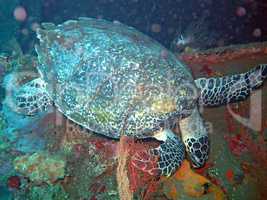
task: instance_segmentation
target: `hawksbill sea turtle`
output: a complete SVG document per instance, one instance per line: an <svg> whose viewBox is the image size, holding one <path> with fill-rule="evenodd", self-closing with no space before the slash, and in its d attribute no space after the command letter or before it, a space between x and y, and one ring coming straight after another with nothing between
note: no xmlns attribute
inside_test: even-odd
<svg viewBox="0 0 267 200"><path fill-rule="evenodd" d="M121 23L115 23L100 19L82 18L76 20L70 20L58 25L50 23L43 23L41 28L36 31L40 43L35 47L38 55L38 70L40 77L26 83L16 92L14 99L17 111L26 115L33 115L46 110L52 104L69 119L87 129L110 138L118 139L123 135L130 136L138 139L153 138L161 142L157 148L151 148L148 153L152 157L157 158L157 165L153 168L143 168L148 171L157 170L160 175L170 176L178 168L185 157L186 151L194 167L202 167L208 158L209 148L208 131L200 114L198 108L200 104L206 106L216 106L242 100L249 96L250 92L262 84L267 75L267 65L262 64L245 73L223 77L205 78L194 80L189 69L177 59L175 55L155 41L134 29ZM181 139L172 131L174 126L178 126L181 133ZM144 161L140 157L140 162Z"/></svg>

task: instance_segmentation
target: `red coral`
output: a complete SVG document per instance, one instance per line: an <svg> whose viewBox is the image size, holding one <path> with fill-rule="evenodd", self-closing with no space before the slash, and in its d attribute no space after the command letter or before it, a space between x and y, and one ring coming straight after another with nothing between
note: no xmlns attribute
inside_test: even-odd
<svg viewBox="0 0 267 200"><path fill-rule="evenodd" d="M267 198L266 194L267 182L266 183L267 176L266 172L267 164L267 151L266 142L263 135L264 129L258 134L253 137L251 132L246 127L235 124L231 115L228 113L226 118L228 123L228 130L232 132L232 133L237 132L234 136L227 136L225 137L228 142L231 151L236 155L240 155L246 151L250 155L253 160L253 163L249 165L243 163L242 168L245 173L249 174L257 180L258 186L258 190L263 197L263 200ZM245 104L239 104L239 108L234 111L243 117L246 110L248 110ZM263 122L263 129L265 128Z"/></svg>
<svg viewBox="0 0 267 200"><path fill-rule="evenodd" d="M7 184L9 188L14 189L19 189L21 184L20 177L18 176L10 176L8 179Z"/></svg>
<svg viewBox="0 0 267 200"><path fill-rule="evenodd" d="M210 162L206 162L204 166L200 168L196 169L195 170L196 173L203 175L205 175L208 169L212 168L214 165L214 163Z"/></svg>
<svg viewBox="0 0 267 200"><path fill-rule="evenodd" d="M242 134L238 134L233 136L225 135L224 137L228 143L230 149L233 154L237 156L241 156L244 153L248 152L248 147L246 143L244 142L244 138L240 135Z"/></svg>
<svg viewBox="0 0 267 200"><path fill-rule="evenodd" d="M233 182L234 178L234 173L232 169L228 169L225 174L226 177L229 182Z"/></svg>
<svg viewBox="0 0 267 200"><path fill-rule="evenodd" d="M201 69L200 68L200 72L201 72L207 75L208 76L212 76L216 73L214 71L211 67L207 65L203 65Z"/></svg>
<svg viewBox="0 0 267 200"><path fill-rule="evenodd" d="M116 157L117 147L117 141L115 141L108 139L96 136L88 141L89 143L94 145L95 146L97 151L99 152L103 159L110 159Z"/></svg>
<svg viewBox="0 0 267 200"><path fill-rule="evenodd" d="M136 142L134 139L128 138L127 142L126 146L129 153L129 160L127 168L129 181L130 185L130 190L133 192L139 192L142 197L142 199L150 199L151 195L158 190L159 186L159 176L149 174L146 170L144 171L140 169L143 167L136 167L136 163L132 164L137 161L133 159L136 154L137 153L139 153L137 154L143 158L141 159L152 161L150 162L143 162L146 166L144 167L145 169L150 168L152 169L154 165L158 164L157 163L150 159L148 154L144 153L149 151L148 150L153 147L157 145L158 145L158 143L148 142L144 143L140 142ZM139 152L144 152L143 154Z"/></svg>

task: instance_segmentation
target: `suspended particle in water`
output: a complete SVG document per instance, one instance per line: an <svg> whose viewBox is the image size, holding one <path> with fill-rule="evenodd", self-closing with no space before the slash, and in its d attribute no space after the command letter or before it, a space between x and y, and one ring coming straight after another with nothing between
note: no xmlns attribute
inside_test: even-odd
<svg viewBox="0 0 267 200"><path fill-rule="evenodd" d="M171 27L167 29L168 34L171 34L175 32L175 29Z"/></svg>
<svg viewBox="0 0 267 200"><path fill-rule="evenodd" d="M221 47L225 45L225 43L224 39L219 39L217 42L217 46Z"/></svg>
<svg viewBox="0 0 267 200"><path fill-rule="evenodd" d="M113 23L116 24L121 24L118 20L114 20Z"/></svg>
<svg viewBox="0 0 267 200"><path fill-rule="evenodd" d="M25 28L24 27L21 31L21 32L24 36L28 36L29 34L29 30Z"/></svg>
<svg viewBox="0 0 267 200"><path fill-rule="evenodd" d="M242 17L246 15L246 13L247 13L245 8L241 6L239 6L239 8L238 6L236 10L236 14L238 17Z"/></svg>
<svg viewBox="0 0 267 200"><path fill-rule="evenodd" d="M31 29L32 31L36 31L40 26L37 22L35 22L31 24Z"/></svg>
<svg viewBox="0 0 267 200"><path fill-rule="evenodd" d="M17 21L25 21L27 17L27 13L24 7L20 6L19 6L15 8L13 13L14 17Z"/></svg>
<svg viewBox="0 0 267 200"><path fill-rule="evenodd" d="M261 37L262 33L262 32L260 28L256 28L256 30L255 28L252 34L253 36L259 38L257 37Z"/></svg>
<svg viewBox="0 0 267 200"><path fill-rule="evenodd" d="M156 23L154 23L153 25L152 23L151 30L152 32L157 33L161 32L161 25Z"/></svg>

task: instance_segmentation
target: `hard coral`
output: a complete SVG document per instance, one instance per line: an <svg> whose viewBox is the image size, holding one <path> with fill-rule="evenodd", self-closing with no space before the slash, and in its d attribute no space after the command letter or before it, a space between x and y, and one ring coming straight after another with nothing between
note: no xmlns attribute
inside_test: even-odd
<svg viewBox="0 0 267 200"><path fill-rule="evenodd" d="M39 183L45 182L49 184L50 184L61 178L63 178L65 174L65 161L61 158L57 156L52 156L46 153L42 152L38 153L35 153L31 155L27 155L19 157L14 160L14 166L17 171L21 173L25 176L29 178L31 181Z"/></svg>

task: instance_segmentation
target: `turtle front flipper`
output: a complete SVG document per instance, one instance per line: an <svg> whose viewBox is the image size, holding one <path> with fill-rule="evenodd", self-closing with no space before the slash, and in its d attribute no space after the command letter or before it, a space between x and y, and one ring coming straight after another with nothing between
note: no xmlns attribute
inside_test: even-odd
<svg viewBox="0 0 267 200"><path fill-rule="evenodd" d="M209 150L209 146L208 133L203 120L199 113L198 108L194 108L194 109L191 114L191 115L179 121L179 127L182 135L182 139L186 147L186 150L189 155L190 158L194 167L198 168L203 166L208 158Z"/></svg>
<svg viewBox="0 0 267 200"><path fill-rule="evenodd" d="M267 64L263 64L256 67L245 73L227 76L214 78L200 78L194 81L199 89L200 87L201 93L199 99L199 104L206 106L216 106L225 104L244 100L250 95L251 91L257 88L262 85L264 81L267 77Z"/></svg>
<svg viewBox="0 0 267 200"><path fill-rule="evenodd" d="M171 176L176 170L176 169L180 167L183 160L184 160L185 154L185 150L184 145L180 139L180 138L175 135L171 130L167 129L164 130L159 132L154 135L154 138L162 142L158 147L150 150L149 153L149 159L146 158L141 155L136 154L132 160L133 160L133 164L138 168L155 176L155 172L159 175L167 176ZM156 165L151 164L156 160Z"/></svg>
<svg viewBox="0 0 267 200"><path fill-rule="evenodd" d="M45 89L45 85L41 78L38 78L26 83L19 88L16 92L14 102L15 100L15 111L22 114L27 115L34 115L38 113L46 111L52 103Z"/></svg>

